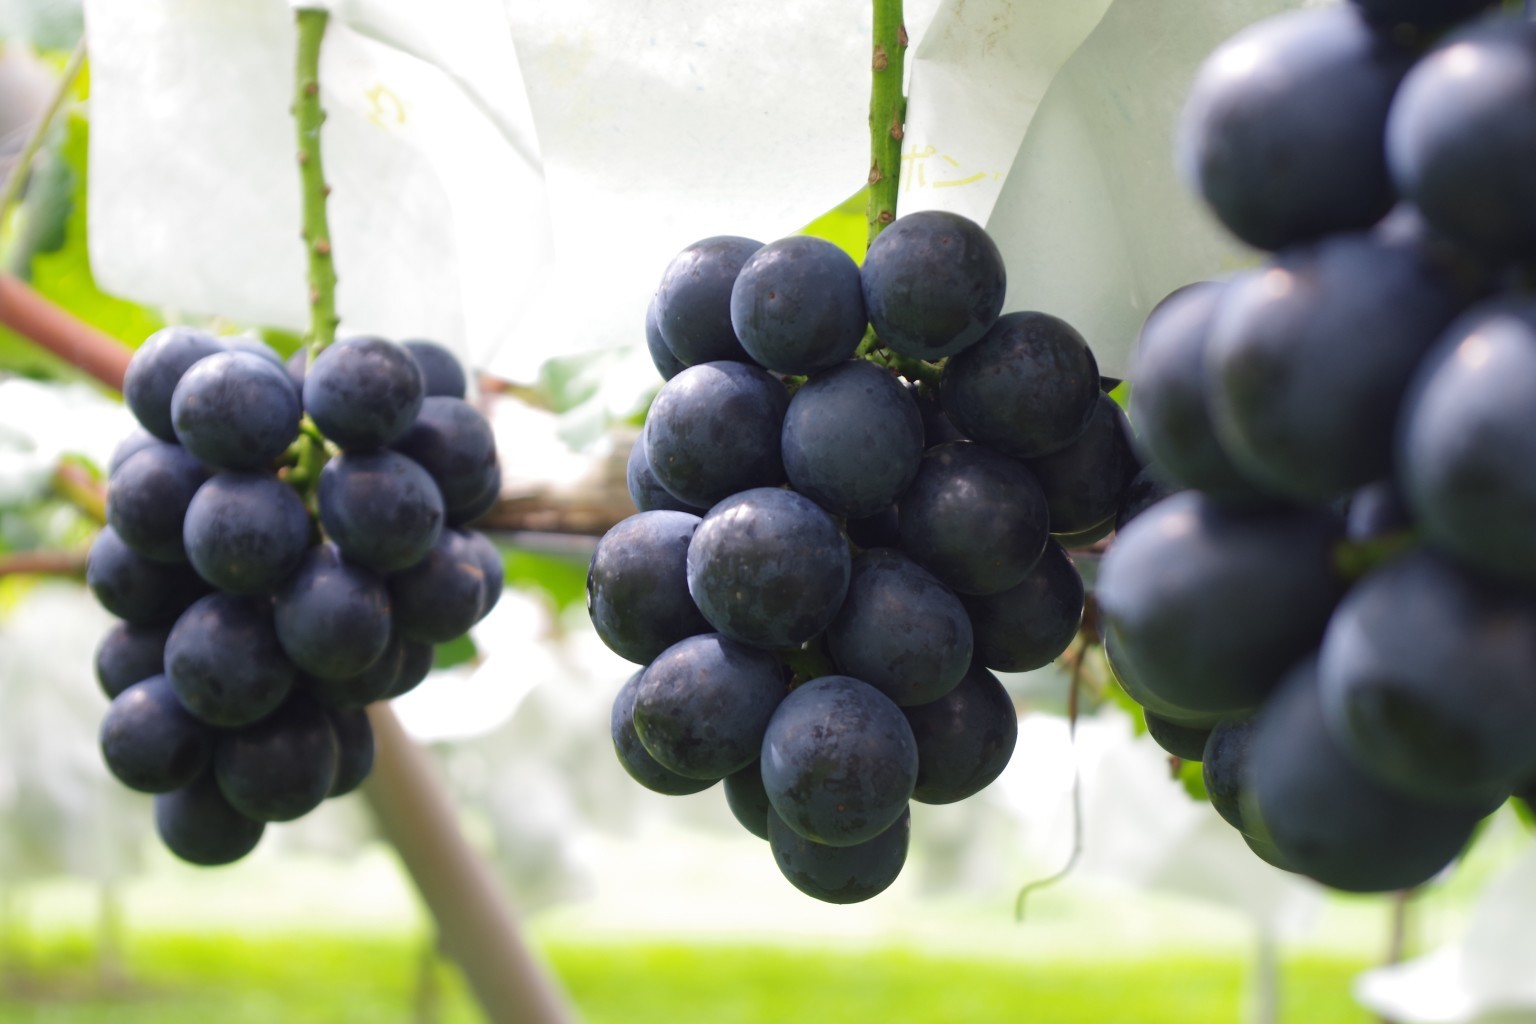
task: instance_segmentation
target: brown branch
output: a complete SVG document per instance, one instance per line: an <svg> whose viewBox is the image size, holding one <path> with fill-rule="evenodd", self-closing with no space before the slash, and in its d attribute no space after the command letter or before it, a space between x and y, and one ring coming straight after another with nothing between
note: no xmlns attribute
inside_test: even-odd
<svg viewBox="0 0 1536 1024"><path fill-rule="evenodd" d="M41 296L14 277L0 274L0 324L59 357L109 387L121 391L125 372L132 354L129 348L110 336L86 324Z"/></svg>
<svg viewBox="0 0 1536 1024"><path fill-rule="evenodd" d="M86 568L86 555L82 552L50 551L26 551L0 556L0 578L13 575L40 575L83 576Z"/></svg>

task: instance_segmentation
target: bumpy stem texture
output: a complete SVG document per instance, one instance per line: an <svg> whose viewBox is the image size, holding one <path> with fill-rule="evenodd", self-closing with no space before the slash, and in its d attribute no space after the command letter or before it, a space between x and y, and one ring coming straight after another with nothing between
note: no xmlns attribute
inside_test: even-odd
<svg viewBox="0 0 1536 1024"><path fill-rule="evenodd" d="M870 109L871 160L867 209L868 241L872 242L885 227L895 219L906 103L902 90L905 52L908 40L904 25L901 0L874 0L871 98Z"/></svg>
<svg viewBox="0 0 1536 1024"><path fill-rule="evenodd" d="M326 210L329 189L325 182L321 155L320 132L325 116L319 97L319 63L321 44L329 17L326 10L301 9L296 13L298 36L293 114L297 127L299 168L302 187L303 238L307 255L311 328L308 340L311 360L334 339L337 322L335 295L337 282Z"/></svg>

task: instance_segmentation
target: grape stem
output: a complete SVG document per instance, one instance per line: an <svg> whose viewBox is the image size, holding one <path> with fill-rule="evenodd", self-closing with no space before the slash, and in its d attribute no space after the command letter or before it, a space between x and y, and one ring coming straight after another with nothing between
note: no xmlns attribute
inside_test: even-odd
<svg viewBox="0 0 1536 1024"><path fill-rule="evenodd" d="M82 552L54 551L26 551L0 556L0 578L12 575L47 575L84 576L86 567L86 555Z"/></svg>
<svg viewBox="0 0 1536 1024"><path fill-rule="evenodd" d="M84 64L87 46L83 37L73 51L62 73L54 93L42 116L17 157L0 195L0 223L22 194L32 163L63 106Z"/></svg>
<svg viewBox="0 0 1536 1024"><path fill-rule="evenodd" d="M338 320L335 295L337 282L326 208L329 189L324 180L320 140L321 127L325 119L319 96L319 62L321 45L329 17L328 10L300 8L296 13L298 39L297 46L295 96L292 111L297 127L298 161L302 190L302 235L307 255L310 316L310 329L307 341L310 362L334 340Z"/></svg>
<svg viewBox="0 0 1536 1024"><path fill-rule="evenodd" d="M872 82L869 121L871 144L871 160L867 206L868 243L872 243L882 230L895 219L897 202L906 101L903 91L905 51L908 43L901 0L873 0Z"/></svg>
<svg viewBox="0 0 1536 1024"><path fill-rule="evenodd" d="M106 525L106 487L82 464L67 457L57 465L50 482L53 490L88 516L98 525Z"/></svg>

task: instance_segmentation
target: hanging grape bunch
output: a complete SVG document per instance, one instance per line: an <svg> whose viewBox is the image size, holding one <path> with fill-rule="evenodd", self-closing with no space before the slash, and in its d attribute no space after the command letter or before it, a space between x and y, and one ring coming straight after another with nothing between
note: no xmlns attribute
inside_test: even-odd
<svg viewBox="0 0 1536 1024"><path fill-rule="evenodd" d="M1229 40L1202 67L1183 115L1178 148L1185 175L1232 234L1273 254L1258 268L1174 292L1146 320L1132 369L1131 417L1155 472L1174 493L1126 525L1103 562L1098 591L1110 663L1169 752L1200 761L1213 804L1263 859L1345 891L1412 888L1435 875L1461 852L1480 819L1536 782L1536 370L1536 307L1519 264L1536 254L1536 131L1536 24L1479 2L1418 0L1295 11L1260 22Z"/></svg>
<svg viewBox="0 0 1536 1024"><path fill-rule="evenodd" d="M173 854L203 866L234 862L255 848L267 822L292 820L361 784L373 765L373 737L364 707L414 689L431 668L435 645L459 637L495 605L502 582L500 555L484 535L466 528L496 501L501 476L489 424L465 399L466 377L452 354L437 344L354 337L326 347L305 374L302 350L288 366L261 342L170 327L147 339L128 366L123 395L142 428L121 442L108 468L107 523L90 551L86 580L102 605L120 619L96 652L100 682L111 702L101 728L106 765L127 787L154 794L157 832Z"/></svg>
<svg viewBox="0 0 1536 1024"><path fill-rule="evenodd" d="M723 779L728 804L744 828L767 841L780 870L802 892L833 903L857 902L885 890L905 863L912 801L943 804L971 796L1000 775L1018 736L1015 708L993 671L1026 671L1051 663L1076 636L1083 609L1083 583L1062 544L1087 543L1112 531L1122 495L1137 468L1122 414L1101 390L1096 361L1084 339L1065 322L1038 311L1002 314L1005 278L1001 255L980 226L957 215L929 211L901 217L873 241L862 268L830 242L798 235L769 243L719 236L690 245L668 265L645 321L650 353L665 380L629 459L628 488L640 512L615 526L599 543L588 574L588 610L607 646L642 667L622 687L613 708L612 735L620 762L640 784L667 795L697 793Z"/></svg>

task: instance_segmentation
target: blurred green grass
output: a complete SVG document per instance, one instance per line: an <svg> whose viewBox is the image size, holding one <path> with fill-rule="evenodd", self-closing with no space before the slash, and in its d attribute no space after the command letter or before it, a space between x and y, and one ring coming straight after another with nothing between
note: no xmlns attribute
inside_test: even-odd
<svg viewBox="0 0 1536 1024"><path fill-rule="evenodd" d="M845 950L834 947L604 941L548 944L542 950L588 1024L772 1024L806 1018L824 1024L1002 1024L1082 1024L1127 1021L1145 1024L1228 1024L1245 1019L1249 963L1241 958L1187 956L1125 960L1045 962L951 957L894 948ZM0 979L0 1021L19 1024L268 1024L334 1024L431 1021L435 1024L465 1024L482 1020L456 971L439 964L424 972L425 948L400 938L146 934L134 936L124 952L124 980L103 982L92 943L79 936L52 937L11 952ZM1351 979L1366 963L1310 955L1286 959L1282 967L1281 1020L1298 1024L1364 1024L1372 1019L1348 997ZM418 1005L425 976L437 995L429 1014Z"/></svg>

